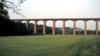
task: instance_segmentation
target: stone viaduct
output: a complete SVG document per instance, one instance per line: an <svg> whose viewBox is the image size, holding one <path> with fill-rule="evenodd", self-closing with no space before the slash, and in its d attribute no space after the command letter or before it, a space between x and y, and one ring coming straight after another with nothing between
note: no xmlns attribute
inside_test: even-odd
<svg viewBox="0 0 100 56"><path fill-rule="evenodd" d="M77 34L76 33L76 29L75 31L76 25L76 21L80 20L84 21L84 35L87 35L87 21L92 20L96 22L96 35L98 35L99 29L98 24L99 26L98 21L100 21L100 18L46 18L42 19L14 19L12 20L18 22L16 21L20 22L18 21L22 22L20 21L26 21L27 22L26 24L27 27L28 23L27 25L28 22L29 23L29 21L34 21L34 34L38 33L37 32L37 22L41 20L42 22L43 20L43 34L46 34L46 21L51 20L53 22L52 29L52 34L55 35L55 22L58 20L62 21L63 24L62 29L62 33L64 36L65 32L65 21L71 20L72 22L73 20L73 35Z"/></svg>

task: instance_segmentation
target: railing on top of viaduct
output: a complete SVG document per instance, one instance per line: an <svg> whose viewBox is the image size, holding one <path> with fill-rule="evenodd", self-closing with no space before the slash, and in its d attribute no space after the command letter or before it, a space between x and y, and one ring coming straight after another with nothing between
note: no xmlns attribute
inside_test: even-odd
<svg viewBox="0 0 100 56"><path fill-rule="evenodd" d="M57 20L61 20L63 24L62 29L62 33L64 36L65 32L65 21L72 20L73 22L73 35L77 34L76 33L76 21L80 20L84 21L84 35L87 35L87 21L90 20L94 20L96 23L96 35L98 35L99 31L99 29L98 24L99 26L98 21L100 21L100 18L45 18L43 19L13 19L11 20L18 22L16 21L20 22L18 21L22 22L20 21L26 21L27 22L26 25L27 27L28 24L27 23L30 21L34 21L35 22L34 25L34 34L38 33L37 32L37 21L38 21L42 20L43 22L43 34L46 34L46 21L51 20L53 23L52 30L52 34L55 35L55 23Z"/></svg>

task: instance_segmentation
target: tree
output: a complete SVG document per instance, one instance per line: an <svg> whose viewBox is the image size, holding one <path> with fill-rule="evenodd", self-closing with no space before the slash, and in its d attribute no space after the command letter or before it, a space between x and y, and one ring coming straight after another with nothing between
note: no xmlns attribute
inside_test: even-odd
<svg viewBox="0 0 100 56"><path fill-rule="evenodd" d="M15 30L17 30L16 23L12 21L9 19L8 11L10 8L13 12L14 13L21 14L19 12L19 8L18 7L26 0L0 0L0 35L12 35L16 34L17 31Z"/></svg>
<svg viewBox="0 0 100 56"><path fill-rule="evenodd" d="M22 16L24 16L18 11L20 11L19 6L26 0L1 0L0 3L0 16L6 16L4 17L8 16L8 11L7 10L11 9L13 12L14 13L18 14Z"/></svg>

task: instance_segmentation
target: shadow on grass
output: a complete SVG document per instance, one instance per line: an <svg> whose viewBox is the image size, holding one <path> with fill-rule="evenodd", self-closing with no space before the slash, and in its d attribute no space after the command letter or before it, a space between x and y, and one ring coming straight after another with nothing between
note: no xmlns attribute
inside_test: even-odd
<svg viewBox="0 0 100 56"><path fill-rule="evenodd" d="M66 51L66 55L71 56L100 56L100 39L98 38L94 39L84 39L80 40L77 42L68 46L67 49L64 50L65 53Z"/></svg>

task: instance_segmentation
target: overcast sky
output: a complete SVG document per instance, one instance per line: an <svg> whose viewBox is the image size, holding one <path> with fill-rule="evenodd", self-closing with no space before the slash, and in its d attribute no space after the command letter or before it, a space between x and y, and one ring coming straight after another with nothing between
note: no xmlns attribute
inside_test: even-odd
<svg viewBox="0 0 100 56"><path fill-rule="evenodd" d="M20 12L28 18L84 18L88 17L89 18L94 18L92 17L96 18L100 18L100 0L26 0L20 7L21 11ZM10 15L11 19L15 19L18 18L16 19L23 18L21 16L14 14L11 12L10 11ZM90 27L91 29L91 26Z"/></svg>
<svg viewBox="0 0 100 56"><path fill-rule="evenodd" d="M100 17L100 0L26 0L26 2L20 6L21 12L21 13L27 17L28 18L65 18L63 17L68 18L72 17L73 18L87 17L91 18L89 17ZM10 15L14 15L10 17L13 18L23 18L18 15L14 16L16 15L12 14Z"/></svg>

